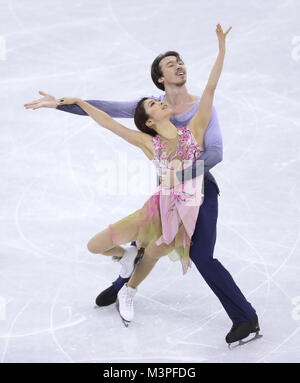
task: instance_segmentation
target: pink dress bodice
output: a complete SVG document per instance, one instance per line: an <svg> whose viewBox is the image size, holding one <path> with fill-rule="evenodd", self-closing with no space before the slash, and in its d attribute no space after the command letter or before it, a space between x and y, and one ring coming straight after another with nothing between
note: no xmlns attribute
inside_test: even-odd
<svg viewBox="0 0 300 383"><path fill-rule="evenodd" d="M167 142L162 143L159 135L153 137L153 142L155 151L153 161L159 176L161 173L161 169L171 164L174 159L176 158L182 161L187 160L196 161L204 150L197 142L193 135L191 131L188 127L177 128L178 140L177 147L168 154L166 151Z"/></svg>

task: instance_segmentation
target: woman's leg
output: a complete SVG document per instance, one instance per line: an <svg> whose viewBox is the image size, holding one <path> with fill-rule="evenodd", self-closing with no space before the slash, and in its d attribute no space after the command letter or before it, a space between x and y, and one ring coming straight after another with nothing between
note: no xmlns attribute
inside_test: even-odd
<svg viewBox="0 0 300 383"><path fill-rule="evenodd" d="M133 299L136 293L137 286L147 277L155 265L158 260L163 256L169 253L173 248L172 244L168 245L163 244L159 246L156 245L156 241L154 238L145 248L143 257L134 270L127 284L124 284L118 293L117 303L119 308L120 316L128 322L132 321L134 317Z"/></svg>
<svg viewBox="0 0 300 383"><path fill-rule="evenodd" d="M130 287L135 288L148 276L158 260L162 257L170 253L174 249L173 245L172 247L173 241L170 245L162 244L159 246L156 245L156 240L153 240L145 249L143 258L138 264L135 269L130 279L127 284Z"/></svg>
<svg viewBox="0 0 300 383"><path fill-rule="evenodd" d="M139 225L138 214L135 213L121 220L100 232L90 239L87 245L89 251L96 254L101 254L109 256L115 256L121 258L124 254L125 249L118 245L113 242L113 233L115 224L118 228L118 243L123 244L130 242L136 238L138 231Z"/></svg>

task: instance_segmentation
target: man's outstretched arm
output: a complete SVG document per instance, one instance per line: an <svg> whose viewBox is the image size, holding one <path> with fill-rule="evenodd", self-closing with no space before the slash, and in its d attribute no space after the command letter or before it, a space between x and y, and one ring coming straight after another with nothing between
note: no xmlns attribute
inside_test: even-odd
<svg viewBox="0 0 300 383"><path fill-rule="evenodd" d="M133 118L135 109L137 104L139 100L127 101L129 102L123 101L114 101L92 100L85 100L86 102L100 110L108 114L114 118ZM67 112L79 115L83 115L87 116L88 114L79 106L74 104L72 105L57 105L56 109Z"/></svg>
<svg viewBox="0 0 300 383"><path fill-rule="evenodd" d="M131 118L134 116L134 112L139 99L131 101L122 101L124 102L116 101L90 100L87 100L88 103L115 118ZM42 91L39 91L39 94L43 96L42 98L35 100L25 104L24 105L26 109L33 109L33 110L41 108L55 108L59 110L75 114L88 116L88 115L80 106L76 105L59 105L59 100L52 95L46 93Z"/></svg>

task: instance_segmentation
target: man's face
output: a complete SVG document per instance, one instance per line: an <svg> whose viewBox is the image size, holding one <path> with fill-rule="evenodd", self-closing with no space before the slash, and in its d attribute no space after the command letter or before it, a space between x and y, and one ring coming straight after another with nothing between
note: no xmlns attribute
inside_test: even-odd
<svg viewBox="0 0 300 383"><path fill-rule="evenodd" d="M182 60L181 59L177 59L176 56L167 56L160 61L160 67L163 74L163 78L162 76L159 80L159 82L161 82L166 86L167 84L174 85L183 86L186 82L186 68Z"/></svg>

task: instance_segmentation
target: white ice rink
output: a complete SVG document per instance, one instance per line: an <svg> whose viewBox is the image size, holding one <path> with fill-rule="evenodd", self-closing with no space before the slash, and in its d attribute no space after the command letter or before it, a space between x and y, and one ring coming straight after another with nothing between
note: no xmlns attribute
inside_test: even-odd
<svg viewBox="0 0 300 383"><path fill-rule="evenodd" d="M300 29L299 24L300 4L298 0L207 1L151 0L63 0L0 0L0 129L0 362L300 362L300 155ZM218 231L215 255L230 272L242 291L258 313L263 338L230 351L224 339L232 324L219 301L194 267L183 277L180 264L164 258L139 288L135 301L136 318L127 330L122 324L114 306L94 308L94 298L117 277L119 266L108 258L88 253L86 245L90 238L108 225L141 207L151 193L145 186L150 176L145 170L137 180L122 170L123 158L151 167L141 152L99 126L89 117L78 116L51 109L25 110L24 103L39 98L38 89L59 97L70 96L86 99L131 100L146 95L160 95L150 79L150 64L158 54L167 50L178 50L185 61L188 72L188 91L200 97L218 51L215 27L218 22L225 28L234 26L228 37L224 69L216 92L215 103L223 135L224 159L212 171L220 187ZM103 196L103 160L116 165L116 194ZM128 193L120 183L123 175L130 180ZM134 128L133 120L121 120L126 126ZM133 187L140 187L135 196Z"/></svg>

